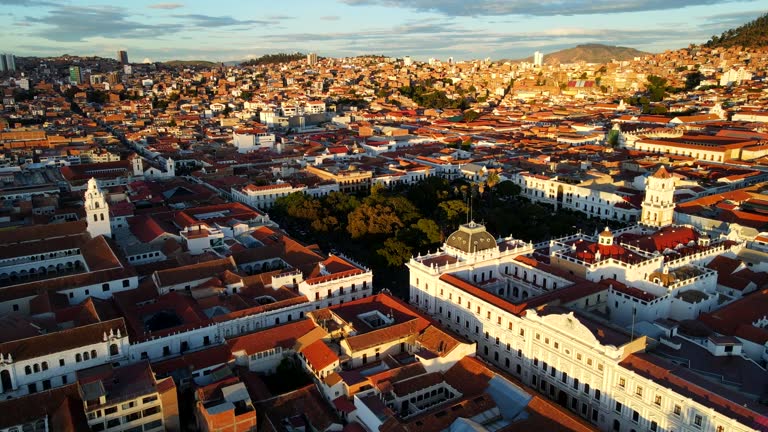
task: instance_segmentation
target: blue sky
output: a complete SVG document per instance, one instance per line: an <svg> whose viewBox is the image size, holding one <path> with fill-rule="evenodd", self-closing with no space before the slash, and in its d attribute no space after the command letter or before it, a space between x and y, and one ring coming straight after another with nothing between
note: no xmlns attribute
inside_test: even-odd
<svg viewBox="0 0 768 432"><path fill-rule="evenodd" d="M363 54L410 55L419 59L453 57L457 59L490 58L523 58L538 50L547 53L578 44L594 42L627 46L652 52L684 47L691 43L703 43L712 35L754 19L766 11L764 1L678 0L362 0L204 1L190 0L101 2L97 0L0 0L0 38L3 50L21 56L42 56L68 54L115 57L118 49L127 49L131 61L183 59L201 59L217 61L239 60L274 52L316 52L322 56L350 56Z"/></svg>

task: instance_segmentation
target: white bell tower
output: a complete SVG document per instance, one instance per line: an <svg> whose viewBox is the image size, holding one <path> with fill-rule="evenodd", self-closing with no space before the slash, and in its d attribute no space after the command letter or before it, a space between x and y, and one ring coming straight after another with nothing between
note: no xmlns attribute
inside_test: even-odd
<svg viewBox="0 0 768 432"><path fill-rule="evenodd" d="M675 179L663 165L658 171L646 179L645 197L642 203L641 218L641 224L649 226L662 227L673 224L675 204L674 201Z"/></svg>
<svg viewBox="0 0 768 432"><path fill-rule="evenodd" d="M101 234L107 237L111 237L111 231L109 207L104 194L99 187L95 179L91 178L88 182L88 186L84 196L85 200L85 206L87 221L87 230L93 239Z"/></svg>

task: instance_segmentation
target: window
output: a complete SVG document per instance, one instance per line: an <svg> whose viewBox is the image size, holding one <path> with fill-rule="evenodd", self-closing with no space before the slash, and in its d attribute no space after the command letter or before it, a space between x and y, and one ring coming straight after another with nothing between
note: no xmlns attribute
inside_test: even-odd
<svg viewBox="0 0 768 432"><path fill-rule="evenodd" d="M636 388L635 395L638 397L642 397L643 395L643 388L641 386L637 386Z"/></svg>
<svg viewBox="0 0 768 432"><path fill-rule="evenodd" d="M25 375L29 375L32 374L32 370L31 366L27 365L29 366L25 366Z"/></svg>
<svg viewBox="0 0 768 432"><path fill-rule="evenodd" d="M701 415L695 414L697 415L694 415L693 423L697 428L701 428L703 423L703 419Z"/></svg>
<svg viewBox="0 0 768 432"><path fill-rule="evenodd" d="M107 428L110 428L115 427L120 425L120 419L118 418L114 418L116 419L112 419L107 422Z"/></svg>
<svg viewBox="0 0 768 432"><path fill-rule="evenodd" d="M622 404L620 402L616 401L614 410L619 413L621 413L622 408Z"/></svg>
<svg viewBox="0 0 768 432"><path fill-rule="evenodd" d="M148 423L144 425L144 430L146 431L154 429L160 427L162 424L162 420L155 420L155 421Z"/></svg>
<svg viewBox="0 0 768 432"><path fill-rule="evenodd" d="M60 359L59 362L60 367L66 366L65 365L65 361L64 359Z"/></svg>
<svg viewBox="0 0 768 432"><path fill-rule="evenodd" d="M49 370L48 369L48 364L45 360L43 363L42 361L41 367L43 371Z"/></svg>
<svg viewBox="0 0 768 432"><path fill-rule="evenodd" d="M105 283L103 284L102 285L102 291L105 292L110 291L110 287L109 283Z"/></svg>
<svg viewBox="0 0 768 432"><path fill-rule="evenodd" d="M653 432L657 432L658 428L658 425L656 421L651 421L650 428L651 431ZM719 431L717 432L721 432L723 431Z"/></svg>
<svg viewBox="0 0 768 432"><path fill-rule="evenodd" d="M601 398L601 393L599 389L595 389L594 396L594 397L598 402Z"/></svg>
<svg viewBox="0 0 768 432"><path fill-rule="evenodd" d="M573 388L578 390L579 386L579 380L578 378L574 378L573 381Z"/></svg>
<svg viewBox="0 0 768 432"><path fill-rule="evenodd" d="M155 414L159 412L160 412L160 406L154 406L144 410L143 411L142 413L144 417L147 417Z"/></svg>
<svg viewBox="0 0 768 432"><path fill-rule="evenodd" d="M673 409L673 413L677 416L680 416L682 410L680 405L675 405Z"/></svg>
<svg viewBox="0 0 768 432"><path fill-rule="evenodd" d="M632 421L636 423L639 422L639 412L635 410L633 410L632 415Z"/></svg>
<svg viewBox="0 0 768 432"><path fill-rule="evenodd" d="M115 406L108 408L104 411L105 416L108 415L113 414L117 412L117 407Z"/></svg>
<svg viewBox="0 0 768 432"><path fill-rule="evenodd" d="M656 395L654 400L654 404L658 406L661 406L661 403L662 399L660 395Z"/></svg>
<svg viewBox="0 0 768 432"><path fill-rule="evenodd" d="M626 386L626 382L625 378L619 378L619 382L618 383L619 387L625 388Z"/></svg>

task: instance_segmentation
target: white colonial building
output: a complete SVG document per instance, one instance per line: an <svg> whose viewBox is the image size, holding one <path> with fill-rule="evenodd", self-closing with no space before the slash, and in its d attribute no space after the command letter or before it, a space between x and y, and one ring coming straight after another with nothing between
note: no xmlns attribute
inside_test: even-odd
<svg viewBox="0 0 768 432"><path fill-rule="evenodd" d="M652 321L662 335L658 341L611 322L618 314L620 322L632 319L632 307L615 308L611 303L630 290L612 286L609 279L646 283L638 291L655 289L656 294L677 298L690 291L697 292L681 302L682 307L708 305L710 287L713 291L716 278L695 265L724 251L702 245L698 254L666 257L658 252L644 252L642 240L664 245L663 238L648 238L639 232L616 242L610 231L590 239L575 237L552 243L550 258L542 255L541 248L511 239L496 240L481 226L473 223L462 226L449 236L441 251L411 259L407 265L410 272L410 301L444 325L478 343L479 355L576 413L603 431L748 431L765 429L766 410L753 401L747 402L725 391L720 385L679 371L684 368L648 352L660 343L677 344L674 335L663 329L664 315ZM627 300L641 310L639 298ZM618 242L636 240L639 247ZM686 266L691 267L691 274L680 271ZM668 275L679 270L676 280ZM672 315L671 305L663 313ZM647 305L645 310L654 310L654 305ZM616 311L607 316L606 308ZM661 236L672 236L671 230Z"/></svg>
<svg viewBox="0 0 768 432"><path fill-rule="evenodd" d="M534 202L539 202L553 205L557 208L563 208L581 212L586 214L590 217L630 222L639 219L640 212L636 205L631 202L630 198L635 195L634 191L614 185L610 179L598 177L575 184L563 181L556 176L551 176L521 172L513 175L510 180L520 186L522 195Z"/></svg>
<svg viewBox="0 0 768 432"><path fill-rule="evenodd" d="M88 182L87 189L85 193L85 198L84 207L87 215L88 231L92 238L102 235L110 239L112 234L111 229L109 207L104 194L99 187L97 181L92 177Z"/></svg>
<svg viewBox="0 0 768 432"><path fill-rule="evenodd" d="M645 179L645 198L642 204L641 223L645 225L660 227L673 224L675 204L674 200L675 182L675 178L662 166L657 172Z"/></svg>

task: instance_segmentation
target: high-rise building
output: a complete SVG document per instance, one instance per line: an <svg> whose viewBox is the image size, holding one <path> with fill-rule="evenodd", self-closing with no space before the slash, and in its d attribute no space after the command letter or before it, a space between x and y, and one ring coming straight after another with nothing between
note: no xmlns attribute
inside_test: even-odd
<svg viewBox="0 0 768 432"><path fill-rule="evenodd" d="M119 50L118 53L118 58L121 64L124 65L129 63L128 58L127 52L124 50Z"/></svg>
<svg viewBox="0 0 768 432"><path fill-rule="evenodd" d="M403 62L404 66L409 66L413 64L413 61L411 57L410 56L406 56L403 58Z"/></svg>
<svg viewBox="0 0 768 432"><path fill-rule="evenodd" d="M69 75L70 83L78 85L82 84L83 80L82 70L80 66L79 66L74 65L69 67Z"/></svg>
<svg viewBox="0 0 768 432"><path fill-rule="evenodd" d="M307 61L308 65L312 66L318 63L318 58L316 53L309 53L307 56Z"/></svg>
<svg viewBox="0 0 768 432"><path fill-rule="evenodd" d="M544 55L540 51L536 51L534 54L534 66L541 67L543 64L543 59Z"/></svg>
<svg viewBox="0 0 768 432"><path fill-rule="evenodd" d="M7 54L3 53L5 54L0 54L0 72L12 71L16 71L15 60L15 56L12 54Z"/></svg>

